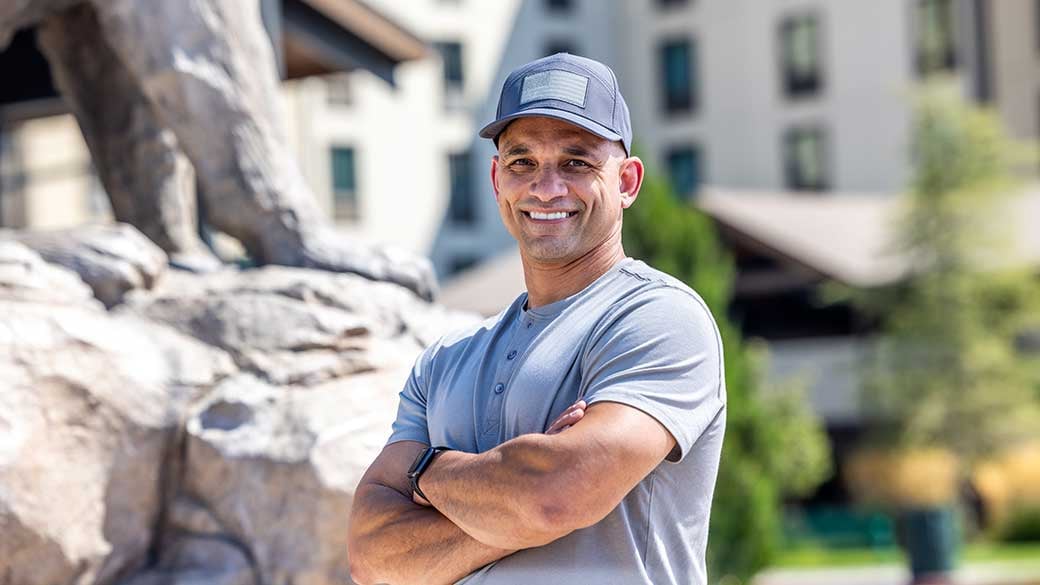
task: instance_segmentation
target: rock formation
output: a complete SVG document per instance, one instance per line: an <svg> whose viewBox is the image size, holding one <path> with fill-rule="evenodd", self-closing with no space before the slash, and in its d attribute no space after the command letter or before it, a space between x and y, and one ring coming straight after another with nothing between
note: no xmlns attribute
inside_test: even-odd
<svg viewBox="0 0 1040 585"><path fill-rule="evenodd" d="M161 250L127 225L99 235L95 230L67 233L59 240L9 232L0 233L0 514L0 585L226 585L283 584L330 585L350 582L346 554L346 526L354 487L388 435L398 392L420 348L448 329L475 318L445 311L397 285L372 281L356 275L274 266L248 270L227 269L201 274L166 269Z"/></svg>

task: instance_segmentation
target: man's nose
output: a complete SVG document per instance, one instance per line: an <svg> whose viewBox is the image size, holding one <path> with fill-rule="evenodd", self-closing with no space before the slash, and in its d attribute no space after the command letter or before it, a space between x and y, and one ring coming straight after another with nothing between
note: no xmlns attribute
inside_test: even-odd
<svg viewBox="0 0 1040 585"><path fill-rule="evenodd" d="M531 194L539 199L548 201L560 197L566 196L568 192L568 188L565 180L556 169L550 167L541 169L531 188Z"/></svg>

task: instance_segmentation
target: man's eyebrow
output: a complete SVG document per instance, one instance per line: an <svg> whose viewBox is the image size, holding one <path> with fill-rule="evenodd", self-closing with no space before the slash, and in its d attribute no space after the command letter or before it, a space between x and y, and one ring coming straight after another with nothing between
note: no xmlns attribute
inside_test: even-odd
<svg viewBox="0 0 1040 585"><path fill-rule="evenodd" d="M581 146L568 146L563 149L565 153L576 156L587 157L592 157L594 152Z"/></svg>
<svg viewBox="0 0 1040 585"><path fill-rule="evenodd" d="M521 145L512 146L502 154L505 156L512 156L530 154L531 150L525 145L520 144Z"/></svg>

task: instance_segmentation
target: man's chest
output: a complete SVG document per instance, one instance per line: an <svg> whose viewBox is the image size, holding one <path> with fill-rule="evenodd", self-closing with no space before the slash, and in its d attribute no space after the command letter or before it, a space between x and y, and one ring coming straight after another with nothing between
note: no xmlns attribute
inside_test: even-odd
<svg viewBox="0 0 1040 585"><path fill-rule="evenodd" d="M521 434L543 432L562 411L577 400L583 388L581 360L589 327L579 322L568 325L556 323L545 326L518 319L514 325L490 335L482 343L435 369L427 405L427 417L431 442L473 452L482 452Z"/></svg>

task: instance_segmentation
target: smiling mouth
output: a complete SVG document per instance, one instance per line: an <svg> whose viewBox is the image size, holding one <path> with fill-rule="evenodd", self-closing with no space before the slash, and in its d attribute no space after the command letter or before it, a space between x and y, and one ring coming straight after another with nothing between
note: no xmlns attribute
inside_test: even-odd
<svg viewBox="0 0 1040 585"><path fill-rule="evenodd" d="M578 211L564 211L547 213L530 211L532 212L522 211L523 215L531 219L538 221L551 221L564 219L577 215Z"/></svg>

